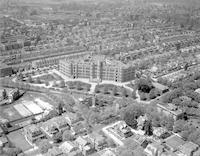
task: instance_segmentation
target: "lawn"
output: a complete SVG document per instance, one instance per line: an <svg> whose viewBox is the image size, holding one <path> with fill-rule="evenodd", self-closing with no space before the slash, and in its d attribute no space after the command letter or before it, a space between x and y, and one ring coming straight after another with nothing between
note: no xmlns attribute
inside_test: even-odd
<svg viewBox="0 0 200 156"><path fill-rule="evenodd" d="M95 89L95 93L99 94L97 93L99 93L107 95L112 95L118 97L124 97L122 96L126 97L130 97L132 95L129 89L128 91L126 88L117 86L112 84L102 84L100 85L96 85Z"/></svg>
<svg viewBox="0 0 200 156"><path fill-rule="evenodd" d="M70 81L66 82L66 83L68 87L68 88L73 90L74 89L80 91L87 91L85 92L90 91L91 85L91 84L86 83L79 81Z"/></svg>
<svg viewBox="0 0 200 156"><path fill-rule="evenodd" d="M28 82L33 83L44 83L53 81L57 82L55 81L63 81L62 77L61 77L55 73L51 74L47 73L48 74L42 74L44 75L34 77L32 78L33 77L29 77L25 80Z"/></svg>
<svg viewBox="0 0 200 156"><path fill-rule="evenodd" d="M128 84L125 85L131 88L134 89L135 89L135 85L132 83L130 83Z"/></svg>
<svg viewBox="0 0 200 156"><path fill-rule="evenodd" d="M10 121L11 121L22 118L22 116L12 107L14 106L8 106L4 107L1 107L0 109L0 113L1 117L2 117Z"/></svg>
<svg viewBox="0 0 200 156"><path fill-rule="evenodd" d="M23 134L22 135L22 130L18 130L13 132L12 132L7 135L11 142L17 147L18 147L24 151L31 149L32 147L26 140Z"/></svg>

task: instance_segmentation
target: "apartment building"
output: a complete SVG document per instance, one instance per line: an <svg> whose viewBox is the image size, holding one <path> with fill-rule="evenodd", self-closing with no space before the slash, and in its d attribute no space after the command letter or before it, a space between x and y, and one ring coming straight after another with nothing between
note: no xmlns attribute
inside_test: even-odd
<svg viewBox="0 0 200 156"><path fill-rule="evenodd" d="M94 82L99 82L103 80L113 81L118 82L124 82L132 80L135 78L135 70L134 66L122 63L121 61L116 60L109 58L104 57L106 56L87 56L74 60L76 59L68 59L60 60L59 65L59 71L68 77L76 79L79 78L84 78Z"/></svg>

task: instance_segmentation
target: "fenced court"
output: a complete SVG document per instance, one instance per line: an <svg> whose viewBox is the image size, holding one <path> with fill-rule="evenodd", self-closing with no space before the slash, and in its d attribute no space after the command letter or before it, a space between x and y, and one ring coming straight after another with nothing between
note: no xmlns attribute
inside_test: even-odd
<svg viewBox="0 0 200 156"><path fill-rule="evenodd" d="M26 101L28 102L24 102L23 105L33 114L38 114L43 112L43 109L38 106L38 105L31 101Z"/></svg>
<svg viewBox="0 0 200 156"><path fill-rule="evenodd" d="M49 103L42 100L38 98L37 98L34 100L42 109L47 110L53 110L53 106L49 104Z"/></svg>
<svg viewBox="0 0 200 156"><path fill-rule="evenodd" d="M18 111L20 115L24 117L30 116L33 114L22 104L19 104L12 106Z"/></svg>

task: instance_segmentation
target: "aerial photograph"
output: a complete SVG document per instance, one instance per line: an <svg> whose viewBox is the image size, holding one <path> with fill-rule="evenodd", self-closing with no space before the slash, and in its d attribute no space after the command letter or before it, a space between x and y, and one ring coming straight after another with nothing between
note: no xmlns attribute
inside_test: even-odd
<svg viewBox="0 0 200 156"><path fill-rule="evenodd" d="M0 0L0 156L200 156L200 0Z"/></svg>

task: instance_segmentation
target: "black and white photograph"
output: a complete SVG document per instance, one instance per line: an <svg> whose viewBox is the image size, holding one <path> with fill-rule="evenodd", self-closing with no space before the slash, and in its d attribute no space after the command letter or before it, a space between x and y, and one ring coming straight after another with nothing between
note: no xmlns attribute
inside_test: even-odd
<svg viewBox="0 0 200 156"><path fill-rule="evenodd" d="M200 156L200 0L0 0L0 156Z"/></svg>

